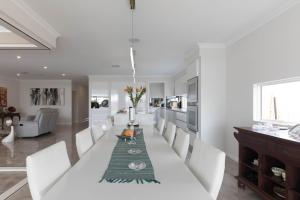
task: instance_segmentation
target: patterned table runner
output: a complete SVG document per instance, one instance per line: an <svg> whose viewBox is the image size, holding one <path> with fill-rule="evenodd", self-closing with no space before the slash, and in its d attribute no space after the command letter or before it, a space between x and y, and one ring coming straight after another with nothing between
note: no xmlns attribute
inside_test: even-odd
<svg viewBox="0 0 300 200"><path fill-rule="evenodd" d="M139 128L134 130L140 132L136 137L135 144L129 144L129 141L125 141L121 139L119 139L112 153L111 159L107 168L102 178L99 182L105 180L110 183L130 183L136 181L137 184L146 182L151 183L161 183L155 179L153 167L150 159L148 155L144 139L143 130ZM129 163L134 161L141 161L146 163L146 168L138 171L133 170L128 167ZM132 155L127 152L131 149L139 149L143 151L139 154Z"/></svg>

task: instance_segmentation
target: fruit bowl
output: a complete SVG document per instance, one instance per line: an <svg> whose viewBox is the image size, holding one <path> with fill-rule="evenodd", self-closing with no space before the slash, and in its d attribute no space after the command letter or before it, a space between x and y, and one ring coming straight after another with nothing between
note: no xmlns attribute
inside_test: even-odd
<svg viewBox="0 0 300 200"><path fill-rule="evenodd" d="M125 129L122 133L121 135L127 137L134 137L135 135L135 134L134 130L130 129Z"/></svg>
<svg viewBox="0 0 300 200"><path fill-rule="evenodd" d="M121 135L117 135L118 138L121 139L126 140L124 141L129 140L135 140L135 138L136 134L135 134L134 130L129 129L125 129L122 133Z"/></svg>
<svg viewBox="0 0 300 200"><path fill-rule="evenodd" d="M131 149L130 150L129 148L128 153L132 155L136 155L142 153L142 150L134 148Z"/></svg>
<svg viewBox="0 0 300 200"><path fill-rule="evenodd" d="M139 171L146 168L146 163L142 161L134 161L128 164L128 168L133 170L135 171Z"/></svg>

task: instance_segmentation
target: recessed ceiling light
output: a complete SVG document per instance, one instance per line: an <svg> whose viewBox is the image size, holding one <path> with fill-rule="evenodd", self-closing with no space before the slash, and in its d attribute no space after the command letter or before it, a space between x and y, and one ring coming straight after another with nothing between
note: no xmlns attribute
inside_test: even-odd
<svg viewBox="0 0 300 200"><path fill-rule="evenodd" d="M22 72L15 74L19 77L24 75L28 75L30 73L26 72Z"/></svg>
<svg viewBox="0 0 300 200"><path fill-rule="evenodd" d="M43 66L43 69L47 69L48 67L47 66Z"/></svg>
<svg viewBox="0 0 300 200"><path fill-rule="evenodd" d="M21 56L17 56L17 59L21 59L22 57Z"/></svg>
<svg viewBox="0 0 300 200"><path fill-rule="evenodd" d="M64 73L62 74L60 75L64 77L67 75Z"/></svg>

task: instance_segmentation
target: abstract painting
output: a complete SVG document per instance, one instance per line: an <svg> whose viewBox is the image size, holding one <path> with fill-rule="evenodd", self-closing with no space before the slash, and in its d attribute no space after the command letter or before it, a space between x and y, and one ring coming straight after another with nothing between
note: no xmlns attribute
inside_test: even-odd
<svg viewBox="0 0 300 200"><path fill-rule="evenodd" d="M0 88L0 107L6 107L7 105L7 88L1 87Z"/></svg>
<svg viewBox="0 0 300 200"><path fill-rule="evenodd" d="M30 95L31 101L31 105L36 106L42 105L55 106L63 106L65 103L65 95L64 88L31 88Z"/></svg>

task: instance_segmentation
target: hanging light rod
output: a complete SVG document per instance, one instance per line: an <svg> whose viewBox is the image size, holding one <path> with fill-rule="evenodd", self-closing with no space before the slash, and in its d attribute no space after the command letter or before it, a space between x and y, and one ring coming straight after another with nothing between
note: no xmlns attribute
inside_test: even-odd
<svg viewBox="0 0 300 200"><path fill-rule="evenodd" d="M130 56L131 62L132 70L135 71L135 67L134 56L133 47L130 47Z"/></svg>
<svg viewBox="0 0 300 200"><path fill-rule="evenodd" d="M135 0L130 0L130 8L131 10L135 10Z"/></svg>
<svg viewBox="0 0 300 200"><path fill-rule="evenodd" d="M135 75L136 75L135 65L134 56L134 50L133 48L135 40L134 35L134 23L133 19L134 15L133 15L135 8L135 0L128 0L130 1L131 17L132 22L131 31L132 31L131 40L130 55L131 65L133 72L133 82L136 83Z"/></svg>

